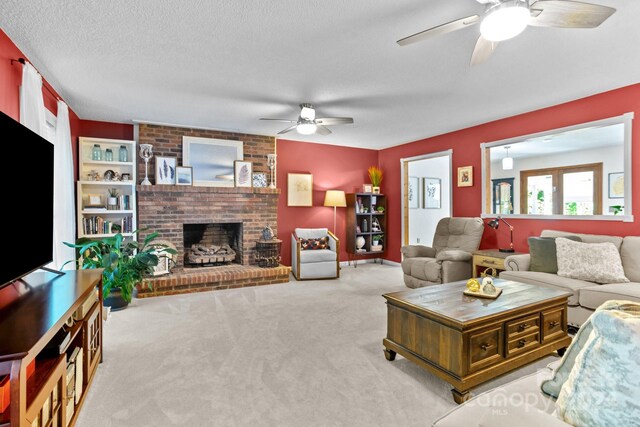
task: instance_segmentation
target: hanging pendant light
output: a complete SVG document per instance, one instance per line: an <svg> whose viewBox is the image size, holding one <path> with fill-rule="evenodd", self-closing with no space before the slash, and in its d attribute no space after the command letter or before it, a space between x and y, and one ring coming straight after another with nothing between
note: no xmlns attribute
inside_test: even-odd
<svg viewBox="0 0 640 427"><path fill-rule="evenodd" d="M513 158L509 156L508 149L509 151L510 146L505 146L506 151L506 155L502 160L502 166L503 170L512 170L513 168Z"/></svg>

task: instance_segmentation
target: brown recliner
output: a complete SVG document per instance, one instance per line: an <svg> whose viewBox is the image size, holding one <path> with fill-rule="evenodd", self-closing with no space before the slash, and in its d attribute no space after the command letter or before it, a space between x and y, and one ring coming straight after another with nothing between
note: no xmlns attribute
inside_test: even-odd
<svg viewBox="0 0 640 427"><path fill-rule="evenodd" d="M478 249L484 229L484 224L481 218L462 218L448 217L440 220L436 228L432 247L420 245L408 245L402 247L403 260L401 264L404 274L405 285L413 289L430 285L447 283L470 278L472 273L472 252Z"/></svg>

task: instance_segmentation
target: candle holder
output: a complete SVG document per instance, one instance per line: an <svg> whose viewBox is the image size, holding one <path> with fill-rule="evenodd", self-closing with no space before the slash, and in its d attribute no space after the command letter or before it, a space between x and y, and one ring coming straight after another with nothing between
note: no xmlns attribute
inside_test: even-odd
<svg viewBox="0 0 640 427"><path fill-rule="evenodd" d="M149 160L154 156L152 150L153 148L151 144L140 144L140 149L139 153L141 158L145 161L145 177L141 184L142 185L152 185L148 178L148 164Z"/></svg>
<svg viewBox="0 0 640 427"><path fill-rule="evenodd" d="M269 154L267 155L268 159L267 166L269 167L270 173L270 183L269 188L275 189L276 188L275 177L275 173L277 161L277 155L275 154Z"/></svg>

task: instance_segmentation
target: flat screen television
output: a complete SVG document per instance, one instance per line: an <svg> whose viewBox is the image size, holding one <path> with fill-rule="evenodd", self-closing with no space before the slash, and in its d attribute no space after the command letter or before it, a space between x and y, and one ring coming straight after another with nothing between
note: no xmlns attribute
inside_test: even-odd
<svg viewBox="0 0 640 427"><path fill-rule="evenodd" d="M54 148L53 144L0 111L0 131L4 153L0 169L5 177L3 189L3 204L4 229L11 229L20 237L10 239L6 237L2 239L2 264L0 268L0 288L51 262L53 258L54 166Z"/></svg>

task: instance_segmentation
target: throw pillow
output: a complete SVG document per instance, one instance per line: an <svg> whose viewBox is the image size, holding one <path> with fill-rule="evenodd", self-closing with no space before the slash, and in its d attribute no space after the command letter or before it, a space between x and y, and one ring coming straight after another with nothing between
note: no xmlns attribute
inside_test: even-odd
<svg viewBox="0 0 640 427"><path fill-rule="evenodd" d="M637 426L640 415L640 313L614 310L610 311L603 310L593 313L591 321L593 330L583 349L577 357L568 379L562 388L556 403L556 412L559 418L574 426Z"/></svg>
<svg viewBox="0 0 640 427"><path fill-rule="evenodd" d="M305 239L301 239L301 250L314 250L327 249L329 244L328 237L324 237L315 239L313 238Z"/></svg>
<svg viewBox="0 0 640 427"><path fill-rule="evenodd" d="M556 237L529 237L528 241L530 254L530 271L543 272L557 274L558 270L556 244ZM575 241L581 242L583 240L578 236L569 235L563 237Z"/></svg>
<svg viewBox="0 0 640 427"><path fill-rule="evenodd" d="M591 321L592 315L582 325L574 337L563 357L559 365L555 370L552 378L542 382L541 389L544 393L554 398L558 397L561 389L573 368L576 359L588 340L593 329ZM640 304L627 301L621 301L611 300L604 303L596 309L596 312L607 310L614 310L634 312L640 314Z"/></svg>
<svg viewBox="0 0 640 427"><path fill-rule="evenodd" d="M587 243L577 242L564 238L556 238L558 273L559 276L599 283L622 283L630 281L625 277L620 255L614 244L609 242L601 243Z"/></svg>

